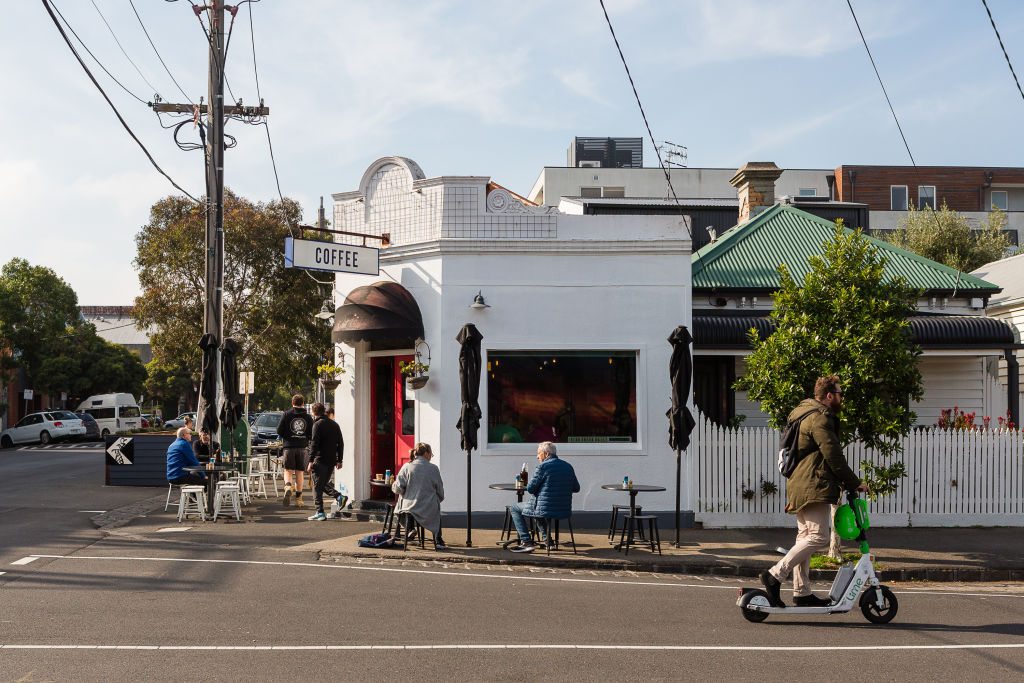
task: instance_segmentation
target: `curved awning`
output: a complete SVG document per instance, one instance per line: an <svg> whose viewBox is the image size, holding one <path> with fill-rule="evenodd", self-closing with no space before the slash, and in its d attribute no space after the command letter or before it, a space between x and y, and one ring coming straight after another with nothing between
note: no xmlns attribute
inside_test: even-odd
<svg viewBox="0 0 1024 683"><path fill-rule="evenodd" d="M358 287L350 292L341 306L336 310L332 338L333 342L351 343L360 341L379 342L411 342L424 336L423 322L417 303L409 291L398 283L383 281L369 285Z"/></svg>
<svg viewBox="0 0 1024 683"><path fill-rule="evenodd" d="M1002 320L978 316L935 315L910 316L910 327L912 339L923 348L1003 349L1016 343L1012 328ZM760 338L765 338L775 331L775 325L769 318L757 316L695 315L693 319L694 349L749 349L748 330L756 329Z"/></svg>

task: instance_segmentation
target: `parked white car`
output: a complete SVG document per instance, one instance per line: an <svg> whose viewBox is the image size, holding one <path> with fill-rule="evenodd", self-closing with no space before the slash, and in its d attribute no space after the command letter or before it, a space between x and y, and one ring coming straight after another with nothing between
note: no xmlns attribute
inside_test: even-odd
<svg viewBox="0 0 1024 683"><path fill-rule="evenodd" d="M0 447L9 448L17 444L38 442L46 445L52 441L84 436L87 431L82 420L71 411L54 410L34 413L25 416L15 425L0 434Z"/></svg>
<svg viewBox="0 0 1024 683"><path fill-rule="evenodd" d="M185 418L188 417L195 423L197 413L193 412L186 412L171 420L164 421L164 427L168 429L176 429L185 426Z"/></svg>

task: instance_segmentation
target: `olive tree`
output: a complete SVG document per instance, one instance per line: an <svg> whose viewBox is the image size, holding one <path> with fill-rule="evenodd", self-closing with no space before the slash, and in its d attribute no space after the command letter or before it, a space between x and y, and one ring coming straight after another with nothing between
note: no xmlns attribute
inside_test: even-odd
<svg viewBox="0 0 1024 683"><path fill-rule="evenodd" d="M918 210L911 206L905 217L898 223L898 229L885 237L886 241L924 257L962 271L970 272L987 263L1003 258L1012 245L1004 230L1007 224L1006 213L996 208L987 216L978 230L972 229L965 216L949 209L944 202L937 211L930 208Z"/></svg>
<svg viewBox="0 0 1024 683"><path fill-rule="evenodd" d="M810 270L802 284L795 281L784 264L778 267L782 286L775 294L775 307L771 315L777 331L763 340L751 329L752 355L748 358L747 373L736 382L736 389L747 391L776 428L784 427L791 411L804 399L811 396L818 376L839 375L844 397L839 437L844 447L857 440L889 457L901 454L902 440L917 416L909 409L909 401L921 399L923 390L918 363L921 349L911 341L907 316L913 311L916 294L902 278L886 276L884 256L863 234L843 228L839 222L832 238L824 243L821 255L810 257ZM861 462L864 478L877 496L893 492L904 475L902 462L877 467ZM833 534L833 556L838 556L838 538Z"/></svg>

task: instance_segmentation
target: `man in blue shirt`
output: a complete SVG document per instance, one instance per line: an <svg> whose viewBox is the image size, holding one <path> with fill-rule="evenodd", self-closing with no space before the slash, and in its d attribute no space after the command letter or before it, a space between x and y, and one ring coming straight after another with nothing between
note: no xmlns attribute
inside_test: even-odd
<svg viewBox="0 0 1024 683"><path fill-rule="evenodd" d="M567 519L571 513L572 494L580 491L580 486L572 466L556 456L556 445L548 440L538 445L537 458L540 463L527 487L527 492L535 496L532 503L510 505L509 509L518 534L519 544L510 551L520 553L529 553L536 549L529 533L523 514L546 519ZM539 520L545 547L551 543L548 526L544 519Z"/></svg>
<svg viewBox="0 0 1024 683"><path fill-rule="evenodd" d="M166 477L169 483L183 485L190 484L205 485L206 475L201 472L187 472L184 467L198 467L200 464L194 453L191 443L191 432L188 427L180 427L176 433L176 439L167 449Z"/></svg>

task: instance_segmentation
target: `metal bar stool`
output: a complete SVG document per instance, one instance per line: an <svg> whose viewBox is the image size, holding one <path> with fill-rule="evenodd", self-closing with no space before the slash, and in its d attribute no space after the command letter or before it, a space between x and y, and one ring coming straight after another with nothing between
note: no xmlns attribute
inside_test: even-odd
<svg viewBox="0 0 1024 683"><path fill-rule="evenodd" d="M216 491L214 499L214 508L212 520L215 521L220 514L222 505L225 501L229 503L238 521L241 521L241 514L240 491L239 487L236 483L219 482Z"/></svg>
<svg viewBox="0 0 1024 683"><path fill-rule="evenodd" d="M178 519L179 523L190 514L197 514L204 522L206 519L206 499L205 486L199 485L186 485L180 487L179 512Z"/></svg>
<svg viewBox="0 0 1024 683"><path fill-rule="evenodd" d="M411 514L406 512L399 515L398 528L398 532L402 539L402 548L404 552L407 548L409 538L413 537L415 543L415 536L418 535L421 549L425 547L425 530ZM404 534L403 531L403 518L404 520Z"/></svg>
<svg viewBox="0 0 1024 683"><path fill-rule="evenodd" d="M638 545L637 540L644 545L649 545L651 552L657 551L661 556L660 537L656 515L630 515L625 515L619 543L620 547L625 549L625 554L628 555L629 549L632 545ZM648 536L645 540L642 535L645 520L648 524ZM633 532L632 539L627 534L627 526L632 528Z"/></svg>
<svg viewBox="0 0 1024 683"><path fill-rule="evenodd" d="M540 525L542 522L548 526L549 540L554 541L546 545L547 555L550 555L552 547L558 549L560 546L560 519L556 518L547 518L524 514L524 516L531 520L531 536L538 544L541 540ZM572 517L571 512L567 519L568 521L573 553L577 554ZM553 522L553 528L551 528Z"/></svg>
<svg viewBox="0 0 1024 683"><path fill-rule="evenodd" d="M630 508L630 504L614 504L612 507L612 511L608 534L608 538L613 541L619 530L617 526L619 520L620 514L623 510L627 512ZM642 506L638 505L636 507L636 513L638 514L642 513Z"/></svg>

